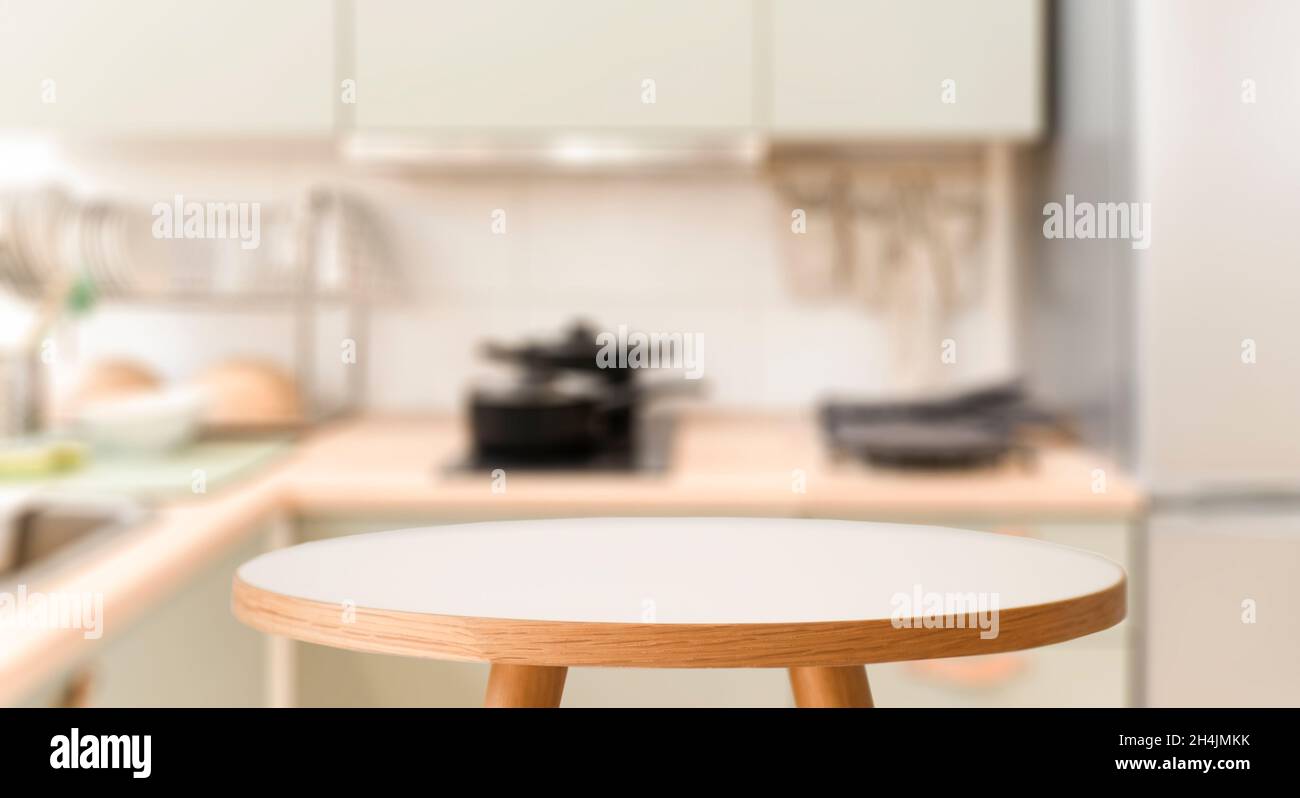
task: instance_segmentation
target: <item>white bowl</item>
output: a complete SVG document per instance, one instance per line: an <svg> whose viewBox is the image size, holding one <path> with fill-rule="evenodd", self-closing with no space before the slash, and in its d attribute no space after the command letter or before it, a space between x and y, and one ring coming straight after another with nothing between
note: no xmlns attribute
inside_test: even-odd
<svg viewBox="0 0 1300 798"><path fill-rule="evenodd" d="M161 452L174 449L194 439L205 407L205 396L201 391L185 388L135 395L130 397L88 404L78 412L79 426L93 446L100 449L125 452Z"/></svg>

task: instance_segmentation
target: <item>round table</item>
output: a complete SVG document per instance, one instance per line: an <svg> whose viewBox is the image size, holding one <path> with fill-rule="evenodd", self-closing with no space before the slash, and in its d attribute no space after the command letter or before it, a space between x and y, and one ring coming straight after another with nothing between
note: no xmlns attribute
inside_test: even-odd
<svg viewBox="0 0 1300 798"><path fill-rule="evenodd" d="M1005 652L1060 642L1108 628L1125 617L1125 574L1121 567L1099 555L1030 539L933 526L804 519L694 518L579 518L480 523L408 529L317 541L273 551L241 565L233 582L233 611L240 620L267 633L357 651L492 663L486 700L488 706L558 706L569 666L788 668L798 706L872 706L864 664Z"/></svg>

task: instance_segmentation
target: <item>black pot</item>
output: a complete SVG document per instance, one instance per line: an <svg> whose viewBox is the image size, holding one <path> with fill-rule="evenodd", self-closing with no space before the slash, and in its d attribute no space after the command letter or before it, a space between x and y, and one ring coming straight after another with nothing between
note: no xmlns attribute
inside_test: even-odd
<svg viewBox="0 0 1300 798"><path fill-rule="evenodd" d="M631 430L631 404L620 400L591 380L569 375L542 379L534 376L513 383L473 389L470 398L470 421L475 450L480 458L498 456L514 459L557 460L582 457L618 444Z"/></svg>

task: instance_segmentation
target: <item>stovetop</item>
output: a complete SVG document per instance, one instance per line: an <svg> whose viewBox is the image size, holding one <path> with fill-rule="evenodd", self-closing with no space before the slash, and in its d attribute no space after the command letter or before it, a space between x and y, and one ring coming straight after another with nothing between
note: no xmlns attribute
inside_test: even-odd
<svg viewBox="0 0 1300 798"><path fill-rule="evenodd" d="M670 462L672 444L677 423L673 416L665 414L646 418L640 425L632 445L610 444L587 453L566 453L540 456L521 453L468 451L444 466L447 473L489 473L495 469L548 473L578 472L637 473L657 473L666 470Z"/></svg>

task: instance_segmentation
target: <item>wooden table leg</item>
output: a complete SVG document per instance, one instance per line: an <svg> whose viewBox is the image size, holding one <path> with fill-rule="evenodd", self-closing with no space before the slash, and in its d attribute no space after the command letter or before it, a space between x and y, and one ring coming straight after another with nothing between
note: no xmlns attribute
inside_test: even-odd
<svg viewBox="0 0 1300 798"><path fill-rule="evenodd" d="M872 707L873 703L866 672L864 666L845 666L841 667L789 667L790 679L797 706L801 708Z"/></svg>
<svg viewBox="0 0 1300 798"><path fill-rule="evenodd" d="M485 707L550 708L559 707L567 672L567 667L534 666L495 663L491 665L485 701Z"/></svg>

